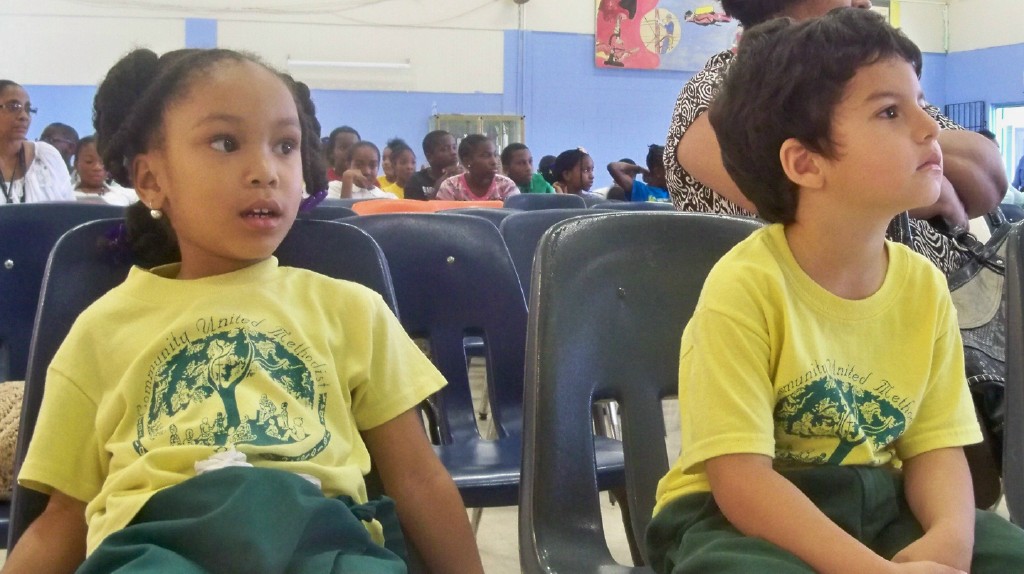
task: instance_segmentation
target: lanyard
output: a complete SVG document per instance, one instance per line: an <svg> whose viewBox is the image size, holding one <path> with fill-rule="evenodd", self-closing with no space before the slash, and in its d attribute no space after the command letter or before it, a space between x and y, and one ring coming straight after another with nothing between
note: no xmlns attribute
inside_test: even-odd
<svg viewBox="0 0 1024 574"><path fill-rule="evenodd" d="M23 143L18 153L18 163L12 171L10 184L8 185L3 176L2 171L0 171L0 188L8 204L15 203L14 188L14 182L17 178L18 169L20 166L22 177L22 194L20 199L20 203L25 203L27 194L25 189L26 163L24 145Z"/></svg>

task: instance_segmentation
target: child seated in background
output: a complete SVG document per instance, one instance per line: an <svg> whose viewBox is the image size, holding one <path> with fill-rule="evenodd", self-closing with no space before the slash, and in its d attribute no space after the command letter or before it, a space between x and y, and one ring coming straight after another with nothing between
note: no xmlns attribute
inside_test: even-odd
<svg viewBox="0 0 1024 574"><path fill-rule="evenodd" d="M512 143L502 150L501 155L502 168L506 176L514 181L521 193L554 193L554 188L547 182L542 174L533 172L533 160L532 155L528 147L521 143Z"/></svg>
<svg viewBox="0 0 1024 574"><path fill-rule="evenodd" d="M997 515L974 509L971 479L962 446L982 440L966 382L958 324L944 276L923 257L884 238L888 223L899 213L936 202L943 180L937 123L926 113L919 81L921 54L913 43L870 10L841 9L799 24L782 18L748 30L708 119L719 136L725 168L769 224L735 247L712 269L682 340L680 362L681 456L659 484L655 514L647 534L650 561L656 572L689 573L1001 573L1024 572L1024 532Z"/></svg>
<svg viewBox="0 0 1024 574"><path fill-rule="evenodd" d="M395 194L386 192L377 187L377 174L379 162L379 152L376 145L368 141L359 141L349 148L348 154L350 158L349 168L341 174L340 179L329 183L327 197L338 199L398 199Z"/></svg>
<svg viewBox="0 0 1024 574"><path fill-rule="evenodd" d="M472 201L480 201L503 200L512 195L518 195L520 191L512 180L499 173L498 159L494 143L488 137L478 134L472 134L464 138L460 143L458 150L459 159L466 169L464 173L450 177L443 181L436 195L437 200Z"/></svg>
<svg viewBox="0 0 1024 574"><path fill-rule="evenodd" d="M386 149L390 151L390 159L393 181L381 187L383 191L394 194L399 199L404 198L404 189L416 171L416 155L410 146L403 140L398 137L388 141Z"/></svg>
<svg viewBox="0 0 1024 574"><path fill-rule="evenodd" d="M427 440L417 406L446 382L418 349L378 293L361 286L278 264L273 254L293 225L305 190L315 193L327 186L314 107L306 88L249 56L229 50L177 50L161 56L140 48L113 66L96 93L94 117L104 163L115 178L136 188L142 200L127 209L128 239L136 260L154 268L133 267L124 283L99 298L77 319L49 367L38 422L18 478L21 485L49 494L49 502L7 558L4 572L179 572L340 574L344 572L404 574L402 530L433 572L483 572L471 527L457 489ZM364 476L371 470L371 457L389 499L368 500Z"/></svg>
<svg viewBox="0 0 1024 574"><path fill-rule="evenodd" d="M589 192L594 182L594 162L590 155L582 148L567 150L558 155L550 170L556 180L553 182L556 192L579 195Z"/></svg>
<svg viewBox="0 0 1024 574"><path fill-rule="evenodd" d="M138 201L138 197L132 189L123 187L111 181L96 147L95 136L87 136L79 140L74 155L75 178L74 189L76 201L106 203L113 205L127 206Z"/></svg>
<svg viewBox="0 0 1024 574"><path fill-rule="evenodd" d="M341 176L349 167L350 159L349 150L353 145L362 140L359 132L350 126L344 125L332 130L329 136L326 151L326 155L328 162L327 177L328 181L339 180Z"/></svg>
<svg viewBox="0 0 1024 574"><path fill-rule="evenodd" d="M422 148L429 166L415 173L406 185L404 195L404 199L429 200L435 199L441 184L445 179L463 172L463 168L459 165L455 139L449 132L442 130L435 130L426 135L422 143Z"/></svg>
<svg viewBox="0 0 1024 574"><path fill-rule="evenodd" d="M630 201L646 201L667 202L671 201L666 188L665 175L665 170L663 162L664 146L651 144L646 157L647 169L637 165L620 161L608 164L607 168L615 183L626 192L626 199ZM644 181L636 177L643 173Z"/></svg>

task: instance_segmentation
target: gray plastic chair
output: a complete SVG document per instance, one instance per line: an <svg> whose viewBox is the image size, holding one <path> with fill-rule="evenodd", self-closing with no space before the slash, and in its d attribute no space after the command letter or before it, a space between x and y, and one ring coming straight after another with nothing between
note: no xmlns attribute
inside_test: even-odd
<svg viewBox="0 0 1024 574"><path fill-rule="evenodd" d="M506 208L491 208L474 207L470 208L460 208L443 210L436 213L444 215L469 215L486 219L495 225L495 227L499 227L504 219L515 213L520 213L522 210Z"/></svg>
<svg viewBox="0 0 1024 574"><path fill-rule="evenodd" d="M554 209L527 211L520 212L506 218L501 224L499 229L507 246L520 281L524 294L530 294L531 272L536 249L542 235L555 224L570 218L585 215L592 215L596 212L584 208L578 209Z"/></svg>
<svg viewBox="0 0 1024 574"><path fill-rule="evenodd" d="M555 226L542 239L536 255L530 296L524 405L524 444L519 531L521 568L525 573L650 573L649 568L621 566L612 559L604 539L595 471L591 406L595 400L616 399L622 416L627 491L634 537L642 541L654 506L656 484L668 469L661 399L677 394L678 360L681 334L693 311L707 273L724 253L762 225L752 219L689 213L607 213L568 220Z"/></svg>
<svg viewBox="0 0 1024 574"><path fill-rule="evenodd" d="M606 210L631 211L664 211L668 212L675 211L673 204L668 202L649 202L645 201L625 202L613 202L607 201L592 206L593 209Z"/></svg>
<svg viewBox="0 0 1024 574"><path fill-rule="evenodd" d="M1005 402L1003 456L1003 486L1007 505L1011 519L1017 525L1024 525L1024 233L1018 224L1007 240L1007 332L1006 365L1007 372L1004 398Z"/></svg>
<svg viewBox="0 0 1024 574"><path fill-rule="evenodd" d="M586 204L584 200L581 196L569 194L517 194L507 198L504 203L504 207L518 209L526 211L544 209L585 208Z"/></svg>

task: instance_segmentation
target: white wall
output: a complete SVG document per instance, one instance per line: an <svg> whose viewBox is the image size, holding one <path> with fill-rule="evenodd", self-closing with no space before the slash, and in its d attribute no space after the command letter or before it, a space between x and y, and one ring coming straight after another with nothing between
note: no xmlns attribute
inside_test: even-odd
<svg viewBox="0 0 1024 574"><path fill-rule="evenodd" d="M186 18L217 19L220 46L254 51L284 70L287 60L408 63L407 70L290 68L295 76L316 88L461 93L502 93L504 76L504 31L520 27L520 6L509 0L336 0L332 2L303 0L247 0L242 10L237 0L97 0L84 2L69 0L0 1L0 34L6 46L15 46L15 57L6 59L3 75L28 85L91 85L98 82L116 59L134 47L148 47L159 53L184 46ZM528 30L587 34L593 32L595 7L594 0L533 0L522 7L523 25Z"/></svg>
<svg viewBox="0 0 1024 574"><path fill-rule="evenodd" d="M950 15L950 51L957 52L1024 43L1024 2L1020 0L948 0Z"/></svg>
<svg viewBox="0 0 1024 574"><path fill-rule="evenodd" d="M900 26L910 39L914 41L923 52L932 53L944 53L946 49L946 29L945 18L946 4L945 0L900 0Z"/></svg>

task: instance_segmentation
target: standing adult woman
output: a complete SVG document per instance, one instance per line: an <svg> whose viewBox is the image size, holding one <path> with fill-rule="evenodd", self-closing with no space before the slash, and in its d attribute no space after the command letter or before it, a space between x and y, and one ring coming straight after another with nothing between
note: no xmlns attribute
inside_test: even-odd
<svg viewBox="0 0 1024 574"><path fill-rule="evenodd" d="M44 142L30 142L26 137L35 111L24 88L13 81L0 79L0 192L0 203L29 203L51 201L74 201L74 196L67 168L61 155L53 146Z"/></svg>
<svg viewBox="0 0 1024 574"><path fill-rule="evenodd" d="M911 212L912 248L927 257L947 275L962 266L969 258L967 250L953 238L966 227L969 219L983 215L998 205L1007 187L998 152L983 136L964 130L940 114L937 108L927 104L926 109L939 123L942 130L939 139L944 158L944 181L939 201L932 206ZM730 49L715 55L682 89L676 103L666 142L664 158L668 188L674 204L678 210L743 215L753 215L756 211L725 171L718 142L705 113L716 95L719 82L727 73L734 56ZM773 17L784 16L799 20L819 17L836 8L871 8L870 0L722 0L723 9L748 28ZM949 233L940 232L940 227L953 231Z"/></svg>

